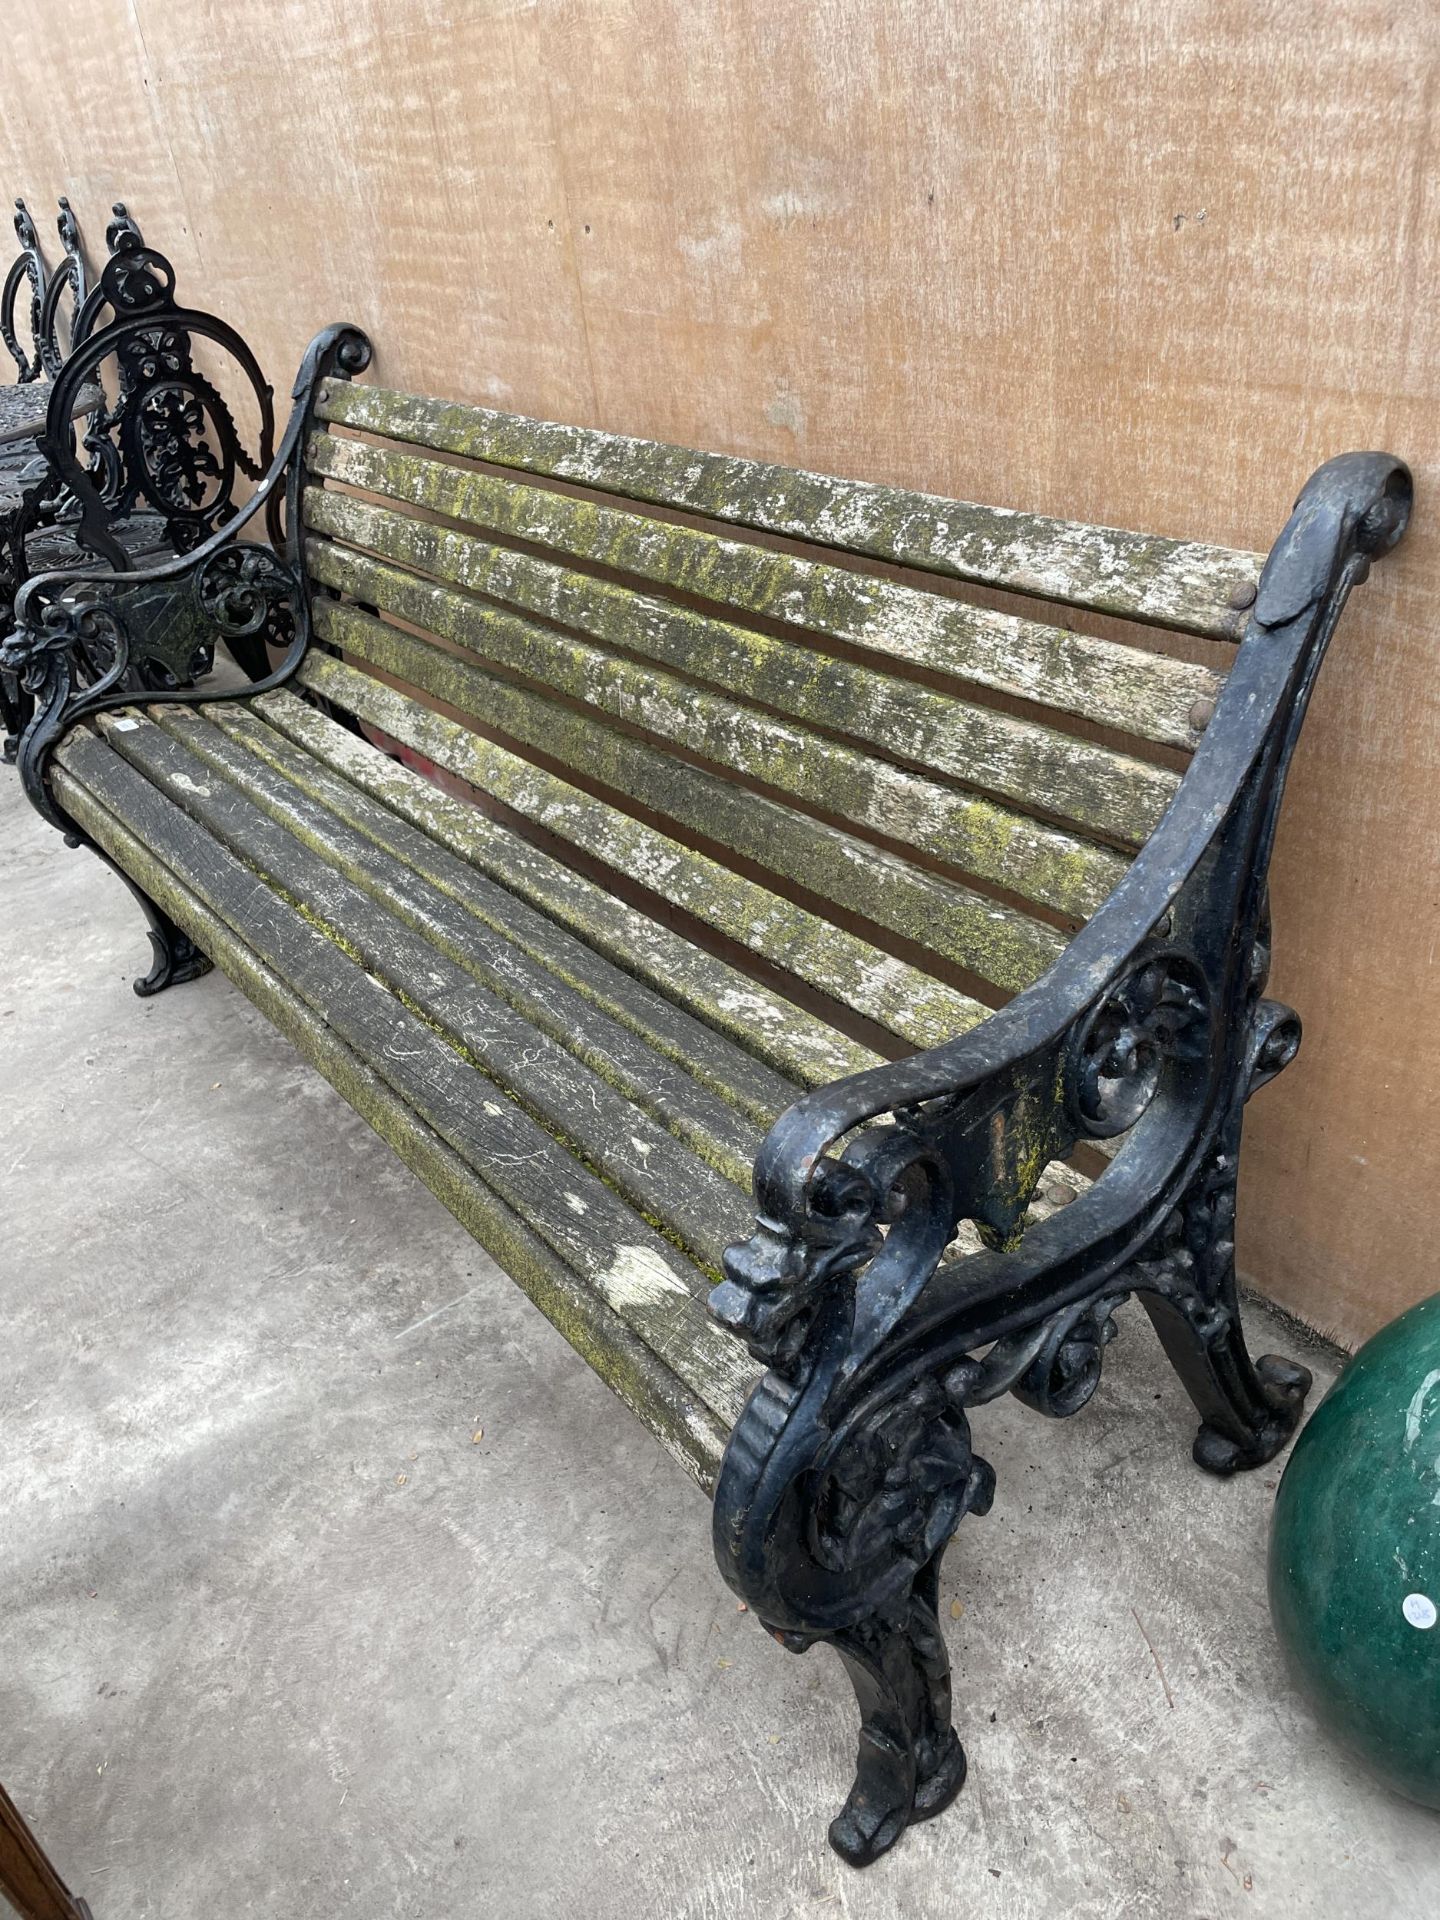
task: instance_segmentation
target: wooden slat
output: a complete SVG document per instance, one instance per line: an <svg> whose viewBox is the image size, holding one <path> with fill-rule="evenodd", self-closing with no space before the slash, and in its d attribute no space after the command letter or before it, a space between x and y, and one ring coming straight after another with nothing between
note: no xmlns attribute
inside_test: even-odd
<svg viewBox="0 0 1440 1920"><path fill-rule="evenodd" d="M651 1019L685 1019L669 1006L632 981L626 984L636 1006L632 1022L620 1024L519 949L505 931L506 908L524 915L523 905L452 860L440 886L414 869L401 850L392 851L353 828L214 723L189 710L160 705L146 711L150 720L194 757L233 784L242 795L504 1001L747 1192L764 1128L788 1103L783 1084L763 1121L747 1119L717 1091L702 1084L679 1059L652 1049L644 1032ZM713 1043L719 1039L691 1020L686 1024ZM396 823L415 840L424 837Z"/></svg>
<svg viewBox="0 0 1440 1920"><path fill-rule="evenodd" d="M722 1414L753 1381L755 1371L741 1345L703 1317L710 1281L518 1105L283 897L265 884L99 738L83 730L70 735L57 751L60 762L318 1015L501 1197L682 1380ZM745 1229L745 1203L736 1195L737 1212Z"/></svg>
<svg viewBox="0 0 1440 1920"><path fill-rule="evenodd" d="M289 691L279 690L248 703L278 733L431 838L575 934L579 943L650 985L715 1029L808 1087L878 1064L880 1056L527 841L510 828L388 756ZM572 971L564 976L579 987L583 976Z"/></svg>
<svg viewBox="0 0 1440 1920"><path fill-rule="evenodd" d="M789 641L776 639L530 555L342 494L310 488L303 503L310 528L397 564L588 635L610 648L638 654L716 687L721 693L867 743L888 755L1139 846L1157 826L1178 784L1178 774L1148 762ZM823 767L822 750L813 747L797 764L797 786L806 769ZM374 602L361 572L352 592ZM343 564L352 557L333 548L326 560ZM997 839L992 829L981 841L989 849ZM480 640L472 621L466 637ZM861 778L884 785L862 768Z"/></svg>
<svg viewBox="0 0 1440 1920"><path fill-rule="evenodd" d="M319 928L473 1066L576 1152L646 1216L658 1221L713 1271L743 1222L744 1167L732 1183L651 1120L595 1072L546 1037L439 949L349 880L153 723L137 715L101 720L107 744L242 862L301 909L308 924Z"/></svg>
<svg viewBox="0 0 1440 1920"><path fill-rule="evenodd" d="M1053 928L917 866L900 856L702 769L535 692L497 678L459 657L342 603L320 602L315 611L317 633L359 660L474 718L695 834L729 849L821 897L841 903L878 924L958 961L1008 991L1016 991L1044 971L1065 943Z"/></svg>
<svg viewBox="0 0 1440 1920"><path fill-rule="evenodd" d="M882 666L923 668L1095 721L1143 739L1192 749L1200 740L1191 715L1220 696L1224 675L1202 666L960 601L856 569L775 550L491 474L316 430L307 447L311 471L339 482L748 613L777 620L863 648Z"/></svg>
<svg viewBox="0 0 1440 1920"><path fill-rule="evenodd" d="M461 647L486 667L523 674L541 687L644 730L664 746L678 745L722 771L757 782L940 860L1033 902L1082 918L1096 909L1125 872L1125 857L1105 847L705 689L502 610L362 554L314 538L306 544L311 576ZM584 766L590 743L572 715L563 723L567 737L578 740L576 766ZM547 752L560 758L560 734L552 727ZM988 906L976 909L988 922Z"/></svg>
<svg viewBox="0 0 1440 1920"><path fill-rule="evenodd" d="M327 811L462 906L468 916L609 1017L637 1035L665 1059L681 1064L697 1080L764 1129L803 1089L798 1082L775 1071L720 1032L613 963L422 830L329 768L264 721L248 705L218 703L201 710L211 728L244 749L246 758L233 773L243 783L255 780L257 762L283 776L286 783L320 802ZM158 706L152 713L158 724L181 732L202 755L215 747L192 710Z"/></svg>
<svg viewBox="0 0 1440 1920"><path fill-rule="evenodd" d="M1096 527L794 469L341 381L324 385L318 410L322 420L766 532L1040 598L1218 638L1238 638L1241 619L1231 602L1257 583L1264 557L1146 534Z"/></svg>
<svg viewBox="0 0 1440 1920"><path fill-rule="evenodd" d="M565 840L642 882L656 894L914 1044L927 1046L977 1024L989 1011L983 1005L889 954L522 759L377 680L323 654L311 652L300 670L302 683Z"/></svg>
<svg viewBox="0 0 1440 1920"><path fill-rule="evenodd" d="M535 1303L579 1353L707 1491L712 1487L728 1432L743 1402L745 1381L736 1381L730 1358L701 1397L673 1373L585 1279L568 1265L485 1183L482 1175L456 1152L216 915L74 777L58 767L54 785L65 809L167 912L390 1146ZM691 1354L692 1377L705 1355Z"/></svg>

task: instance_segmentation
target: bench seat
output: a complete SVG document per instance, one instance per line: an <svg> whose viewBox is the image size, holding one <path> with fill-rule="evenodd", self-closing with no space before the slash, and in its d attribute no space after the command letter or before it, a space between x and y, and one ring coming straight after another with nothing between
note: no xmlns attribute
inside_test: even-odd
<svg viewBox="0 0 1440 1920"><path fill-rule="evenodd" d="M218 964L399 1153L713 1497L713 1541L723 1575L785 1647L834 1644L855 1683L863 1721L857 1781L830 1838L857 1865L951 1800L965 1778L936 1611L939 1560L963 1513L988 1509L995 1475L972 1447L968 1414L1003 1391L1058 1417L1088 1401L1122 1300L1142 1302L1202 1417L1194 1458L1219 1474L1270 1460L1294 1428L1309 1380L1302 1367L1245 1348L1234 1270L1234 1196L1244 1101L1294 1057L1299 1019L1264 993L1271 941L1264 878L1284 776L1313 676L1347 593L1405 529L1409 476L1385 455L1346 456L1312 479L1272 555L1085 526L352 384L369 350L342 328L311 347L288 432L253 503L190 557L129 575L55 574L27 585L3 657L37 699L20 766L37 806L108 860L142 899L158 953L145 992ZM127 663L204 634L249 648L256 685L134 694ZM99 635L113 670L79 686L71 657ZM275 535L275 553L242 537L263 513Z"/></svg>

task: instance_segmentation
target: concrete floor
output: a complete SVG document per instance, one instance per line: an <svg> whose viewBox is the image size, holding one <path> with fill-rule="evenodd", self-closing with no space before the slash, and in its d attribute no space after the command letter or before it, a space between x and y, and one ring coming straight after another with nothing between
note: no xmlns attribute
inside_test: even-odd
<svg viewBox="0 0 1440 1920"><path fill-rule="evenodd" d="M785 1656L737 1608L712 1568L704 1500L437 1203L218 975L142 1005L128 982L147 954L137 913L117 882L39 823L0 775L0 1405L9 1464L0 1509L0 1775L100 1920L207 1914L443 1920L734 1920L734 1916L1046 1916L1183 1920L1325 1914L1333 1920L1431 1920L1440 1908L1440 1820L1387 1796L1326 1743L1286 1683L1267 1623L1263 1563L1274 1472L1220 1485L1190 1466L1191 1415L1143 1321L1128 1311L1099 1396L1075 1421L1051 1424L1007 1401L978 1415L976 1440L1000 1475L994 1514L966 1524L947 1564L943 1600L972 1779L957 1806L862 1876L827 1851L824 1826L847 1785L855 1722L847 1685L829 1655ZM1285 1347L1284 1332L1258 1324L1257 1345Z"/></svg>

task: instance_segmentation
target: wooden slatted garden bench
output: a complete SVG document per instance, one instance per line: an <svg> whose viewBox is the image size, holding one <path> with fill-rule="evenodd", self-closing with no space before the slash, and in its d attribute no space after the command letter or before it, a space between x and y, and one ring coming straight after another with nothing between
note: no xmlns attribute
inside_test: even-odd
<svg viewBox="0 0 1440 1920"><path fill-rule="evenodd" d="M187 557L125 578L52 574L25 587L6 657L38 702L20 760L35 805L122 873L146 905L157 956L147 989L218 963L444 1201L713 1497L714 1544L723 1576L785 1647L836 1646L856 1687L862 1722L856 1782L830 1837L857 1864L951 1800L965 1777L937 1611L938 1562L962 1515L989 1507L995 1477L971 1443L971 1410L1007 1390L1046 1415L1073 1414L1094 1391L1117 1306L1138 1295L1200 1412L1197 1462L1217 1474L1269 1460L1294 1428L1309 1375L1275 1356L1251 1361L1239 1323L1231 1234L1242 1105L1299 1046L1296 1014L1264 996L1270 940L1264 879L1284 775L1316 669L1349 591L1406 527L1410 476L1387 455L1348 455L1319 469L1268 558L783 469L354 384L369 347L352 329L330 329L309 350L278 456L248 510ZM180 658L200 634L272 645L254 686L178 691L139 705L121 683L130 656ZM77 645L114 660L107 680L76 687ZM274 551L238 537L268 517Z"/></svg>

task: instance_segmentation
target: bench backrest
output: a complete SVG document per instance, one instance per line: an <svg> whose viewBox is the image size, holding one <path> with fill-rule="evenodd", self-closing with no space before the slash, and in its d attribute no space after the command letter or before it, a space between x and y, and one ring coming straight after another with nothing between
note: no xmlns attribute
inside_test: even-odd
<svg viewBox="0 0 1440 1920"><path fill-rule="evenodd" d="M1264 557L954 501L336 381L323 392L308 451L304 510L318 639L301 677L338 707L502 803L515 817L790 974L901 1046L930 1044L962 1030L1043 972L1111 890L1162 817L1216 698ZM1077 632L1014 597L1068 610L1101 631ZM1199 638L1161 651L1155 628ZM986 605L958 595L954 582L985 590Z"/></svg>

